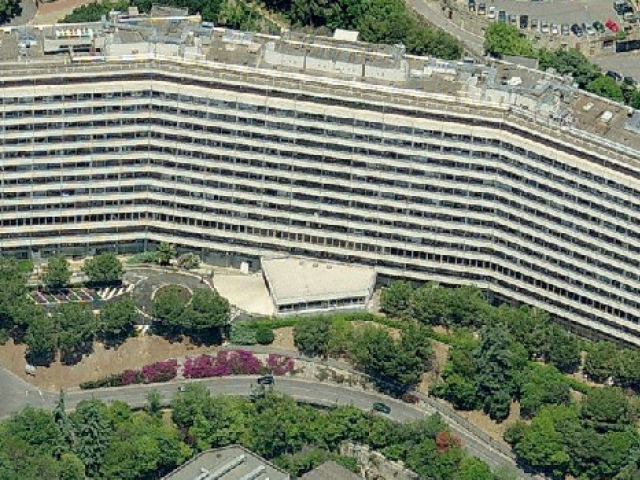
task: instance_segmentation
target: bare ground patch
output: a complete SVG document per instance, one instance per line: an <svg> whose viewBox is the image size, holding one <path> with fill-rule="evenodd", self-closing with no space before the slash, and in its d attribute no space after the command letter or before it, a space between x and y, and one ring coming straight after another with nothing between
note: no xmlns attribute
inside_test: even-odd
<svg viewBox="0 0 640 480"><path fill-rule="evenodd" d="M508 447L510 447L508 443L504 441L503 436L508 427L520 419L520 406L518 402L512 402L511 405L510 415L505 421L498 423L490 419L489 416L481 411L456 411L460 416L466 419L471 423L479 428L490 436L494 440L499 442Z"/></svg>
<svg viewBox="0 0 640 480"><path fill-rule="evenodd" d="M294 344L293 333L293 327L284 327L282 328L274 329L274 342L270 346L280 349L291 351L297 353L298 351Z"/></svg>
<svg viewBox="0 0 640 480"><path fill-rule="evenodd" d="M195 355L215 351L215 347L197 346L187 340L171 343L163 338L155 335L143 335L130 339L117 349L106 349L102 343L96 343L92 354L83 358L78 364L71 366L64 365L57 360L48 367L38 367L35 376L30 376L25 373L26 362L25 357L26 345L15 345L12 340L0 348L0 363L6 368L27 381L41 388L54 391L63 388L75 387L84 381L94 380L129 369L138 368L150 363L167 359L180 357L186 355Z"/></svg>

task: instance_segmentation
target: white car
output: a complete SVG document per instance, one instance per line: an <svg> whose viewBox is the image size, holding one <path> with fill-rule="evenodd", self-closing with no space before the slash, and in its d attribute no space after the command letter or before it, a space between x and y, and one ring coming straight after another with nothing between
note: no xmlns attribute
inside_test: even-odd
<svg viewBox="0 0 640 480"><path fill-rule="evenodd" d="M493 20L496 18L496 7L494 6L490 6L488 10L488 14L487 15L488 19Z"/></svg>
<svg viewBox="0 0 640 480"><path fill-rule="evenodd" d="M560 34L560 30L558 25L556 24L552 24L551 29L551 34L556 36Z"/></svg>
<svg viewBox="0 0 640 480"><path fill-rule="evenodd" d="M596 31L594 27L590 24L584 23L583 26L583 28L587 34L587 35L592 36L596 35L597 32Z"/></svg>

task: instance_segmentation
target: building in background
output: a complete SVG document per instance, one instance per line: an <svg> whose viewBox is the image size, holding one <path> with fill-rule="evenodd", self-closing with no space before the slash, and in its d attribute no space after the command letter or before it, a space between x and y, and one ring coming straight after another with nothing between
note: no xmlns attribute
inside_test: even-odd
<svg viewBox="0 0 640 480"><path fill-rule="evenodd" d="M638 112L572 88L570 81L504 62L489 66L405 55L404 47L363 44L341 33L338 38L308 37L291 33L278 37L215 28L198 18L155 9L149 17L117 13L98 23L41 27L4 27L0 52L0 252L9 255L45 257L55 252L86 256L102 250L139 251L167 241L220 264L260 268L260 258L283 254L374 268L380 278L407 278L453 285L474 284L501 297L541 308L572 325L640 346L640 118Z"/></svg>

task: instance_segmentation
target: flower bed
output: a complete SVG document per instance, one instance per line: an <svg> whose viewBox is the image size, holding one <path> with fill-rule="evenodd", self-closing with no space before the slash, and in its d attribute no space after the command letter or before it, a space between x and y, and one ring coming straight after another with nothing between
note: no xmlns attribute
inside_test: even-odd
<svg viewBox="0 0 640 480"><path fill-rule="evenodd" d="M80 384L80 389L93 389L97 388L121 386L146 383L159 383L168 381L176 378L178 371L178 363L176 359L171 359L164 361L158 362L145 366L140 370L126 370L122 373L113 375L94 381L85 382Z"/></svg>
<svg viewBox="0 0 640 480"><path fill-rule="evenodd" d="M293 371L295 363L290 357L283 357L279 355L271 354L267 357L266 365L251 352L244 350L236 350L234 351L223 351L219 352L214 356L204 354L198 357L192 358L188 358L185 362L183 370L183 374L185 378L203 378L245 374L250 375L265 373L271 373L275 375L284 375Z"/></svg>

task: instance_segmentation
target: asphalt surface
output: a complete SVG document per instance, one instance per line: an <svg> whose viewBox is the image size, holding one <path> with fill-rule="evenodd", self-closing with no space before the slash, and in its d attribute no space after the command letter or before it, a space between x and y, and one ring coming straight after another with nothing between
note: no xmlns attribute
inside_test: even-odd
<svg viewBox="0 0 640 480"><path fill-rule="evenodd" d="M413 406L377 393L364 391L342 386L298 379L277 378L274 391L288 395L299 401L326 406L350 405L365 411L370 411L374 402L384 402L392 408L389 415L379 414L401 423L418 420L436 412L432 409L419 409ZM96 398L106 402L121 401L138 408L147 405L147 396L152 390L160 393L164 405L168 404L181 386L194 382L203 382L213 394L248 396L252 385L256 384L257 376L235 376L209 379L176 381L162 384L140 385L90 390L73 390L66 392L65 401L68 408L73 410L81 400ZM56 403L57 395L50 392L40 392L32 386L30 390L25 389L25 382L0 368L0 384L4 386L0 392L0 418L8 416L19 411L26 405L52 409ZM514 465L513 461L455 424L450 424L451 428L461 439L466 450L471 454L483 460L493 467L505 464ZM13 386L6 388L5 381L12 382Z"/></svg>

